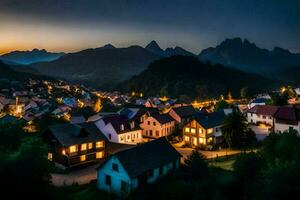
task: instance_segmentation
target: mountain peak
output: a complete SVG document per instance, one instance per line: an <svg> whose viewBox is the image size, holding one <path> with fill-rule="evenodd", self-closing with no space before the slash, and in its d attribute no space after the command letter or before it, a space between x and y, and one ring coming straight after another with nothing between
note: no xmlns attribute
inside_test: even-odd
<svg viewBox="0 0 300 200"><path fill-rule="evenodd" d="M104 44L103 48L110 49L114 49L116 47L109 43L105 45Z"/></svg>
<svg viewBox="0 0 300 200"><path fill-rule="evenodd" d="M160 47L155 40L153 40L144 48L151 52L162 56L163 54L164 56L164 52Z"/></svg>

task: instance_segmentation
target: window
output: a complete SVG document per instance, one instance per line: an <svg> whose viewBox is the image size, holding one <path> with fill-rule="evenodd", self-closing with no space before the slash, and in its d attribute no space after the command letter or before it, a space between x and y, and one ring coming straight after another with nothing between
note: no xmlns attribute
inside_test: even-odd
<svg viewBox="0 0 300 200"><path fill-rule="evenodd" d="M263 115L263 119L266 119L266 116Z"/></svg>
<svg viewBox="0 0 300 200"><path fill-rule="evenodd" d="M150 121L147 121L147 124L150 125Z"/></svg>
<svg viewBox="0 0 300 200"><path fill-rule="evenodd" d="M134 129L135 127L135 123L133 122L135 121L131 122L131 129Z"/></svg>
<svg viewBox="0 0 300 200"><path fill-rule="evenodd" d="M88 143L88 149L92 149L93 147L93 143Z"/></svg>
<svg viewBox="0 0 300 200"><path fill-rule="evenodd" d="M209 134L213 132L213 128L209 128L211 129L207 129L207 133Z"/></svg>
<svg viewBox="0 0 300 200"><path fill-rule="evenodd" d="M118 172L119 171L118 166L117 164L113 163L112 166L113 171L117 171Z"/></svg>
<svg viewBox="0 0 300 200"><path fill-rule="evenodd" d="M66 155L66 152L64 148L62 151L62 155Z"/></svg>
<svg viewBox="0 0 300 200"><path fill-rule="evenodd" d="M157 129L156 134L156 136L159 137L159 131Z"/></svg>
<svg viewBox="0 0 300 200"><path fill-rule="evenodd" d="M73 145L69 147L69 151L70 153L74 153L77 152L77 145Z"/></svg>
<svg viewBox="0 0 300 200"><path fill-rule="evenodd" d="M193 137L193 145L197 146L198 145L197 141L197 137Z"/></svg>
<svg viewBox="0 0 300 200"><path fill-rule="evenodd" d="M203 129L199 128L199 134L202 134L202 130Z"/></svg>
<svg viewBox="0 0 300 200"><path fill-rule="evenodd" d="M104 157L104 152L102 151L100 152L96 152L96 159L100 159Z"/></svg>
<svg viewBox="0 0 300 200"><path fill-rule="evenodd" d="M111 134L109 134L109 140L111 140L112 136L111 138Z"/></svg>
<svg viewBox="0 0 300 200"><path fill-rule="evenodd" d="M80 155L80 161L82 162L86 161L86 155L82 155L81 157Z"/></svg>
<svg viewBox="0 0 300 200"><path fill-rule="evenodd" d="M97 142L96 143L96 148L99 148L104 147L104 142L103 141L99 141Z"/></svg>
<svg viewBox="0 0 300 200"><path fill-rule="evenodd" d="M156 122L153 122L153 126L156 126Z"/></svg>
<svg viewBox="0 0 300 200"><path fill-rule="evenodd" d="M150 130L150 136L152 136L152 130Z"/></svg>
<svg viewBox="0 0 300 200"><path fill-rule="evenodd" d="M216 132L220 131L218 130L220 129L216 128Z"/></svg>
<svg viewBox="0 0 300 200"><path fill-rule="evenodd" d="M199 143L201 144L205 144L205 139L203 138L199 138Z"/></svg>
<svg viewBox="0 0 300 200"><path fill-rule="evenodd" d="M186 136L185 135L184 139L187 143L188 142L190 141L190 137Z"/></svg>
<svg viewBox="0 0 300 200"><path fill-rule="evenodd" d="M53 159L53 154L52 153L48 153L48 160L52 161Z"/></svg>
<svg viewBox="0 0 300 200"><path fill-rule="evenodd" d="M185 128L185 132L189 133L190 132L190 128L186 127L188 128Z"/></svg>
<svg viewBox="0 0 300 200"><path fill-rule="evenodd" d="M106 185L110 185L109 186L111 185L111 176L107 175L105 175L105 181Z"/></svg>
<svg viewBox="0 0 300 200"><path fill-rule="evenodd" d="M124 129L124 125L122 123L120 126L120 130L123 131Z"/></svg>
<svg viewBox="0 0 300 200"><path fill-rule="evenodd" d="M87 150L87 144L81 144L81 151L83 151Z"/></svg>
<svg viewBox="0 0 300 200"><path fill-rule="evenodd" d="M123 191L127 191L127 187L128 189L127 184L125 181L121 181L121 190Z"/></svg>
<svg viewBox="0 0 300 200"><path fill-rule="evenodd" d="M191 128L191 133L196 133L196 129L195 128Z"/></svg>

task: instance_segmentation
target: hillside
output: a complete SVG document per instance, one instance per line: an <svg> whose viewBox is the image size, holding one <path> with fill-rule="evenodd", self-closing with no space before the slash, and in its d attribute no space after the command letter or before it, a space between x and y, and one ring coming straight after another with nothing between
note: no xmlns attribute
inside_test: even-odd
<svg viewBox="0 0 300 200"><path fill-rule="evenodd" d="M198 55L198 58L203 61L209 61L213 63L218 63L226 66L230 66L247 72L262 74L266 74L270 76L277 75L279 71L290 65L300 65L300 54L291 53L290 51L277 47L272 50L263 49L257 46L253 43L250 43L247 39L243 40L240 38L235 38L231 39L225 39L222 43L215 47L211 47L204 50Z"/></svg>
<svg viewBox="0 0 300 200"><path fill-rule="evenodd" d="M248 87L250 92L254 93L263 91L280 86L279 82L268 79L261 76L244 72L231 68L220 65L212 65L207 63L203 63L196 58L185 56L173 56L175 57L164 58L153 63L143 72L127 81L123 82L120 86L122 90L127 92L134 91L142 92L148 96L160 94L178 98L181 95L186 95L193 98L200 97L198 98L218 97L222 94L227 94L228 91L231 91L234 97L239 96L240 89L244 87Z"/></svg>
<svg viewBox="0 0 300 200"><path fill-rule="evenodd" d="M30 66L43 74L66 79L70 81L75 81L80 83L84 83L94 86L92 87L108 88L141 72L153 61L159 58L159 56L150 52L147 50L139 46L133 46L126 48L116 48L110 45L107 45L103 47L94 49L89 49L74 53L66 54L57 60L50 62L37 63Z"/></svg>
<svg viewBox="0 0 300 200"><path fill-rule="evenodd" d="M1 60L8 64L22 65L26 65L38 62L43 62L52 61L57 59L63 55L65 54L63 53L56 53L48 52L45 50L34 49L31 51L14 51L0 56L0 60Z"/></svg>

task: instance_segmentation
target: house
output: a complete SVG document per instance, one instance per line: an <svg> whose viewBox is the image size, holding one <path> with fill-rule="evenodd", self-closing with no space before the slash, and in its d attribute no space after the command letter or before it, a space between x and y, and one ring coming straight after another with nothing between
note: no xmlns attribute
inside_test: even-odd
<svg viewBox="0 0 300 200"><path fill-rule="evenodd" d="M199 147L210 145L217 145L223 142L223 138L222 131L221 129L226 115L225 115L224 111L220 111L218 112L211 113L205 114L200 114L194 119L189 122L184 126L182 130L183 134L183 138L185 143L194 147L201 146Z"/></svg>
<svg viewBox="0 0 300 200"><path fill-rule="evenodd" d="M157 138L170 135L175 131L175 127L176 121L168 114L152 114L148 112L142 116L143 121L140 125L141 129L142 127L142 135L150 138Z"/></svg>
<svg viewBox="0 0 300 200"><path fill-rule="evenodd" d="M260 97L262 98L257 98L253 99L248 103L248 107L249 109L257 105L266 105L267 101L269 101L269 99L267 98Z"/></svg>
<svg viewBox="0 0 300 200"><path fill-rule="evenodd" d="M265 124L271 126L273 126L273 118L274 116L277 112L279 108L278 106L266 105L256 105L247 111L247 121L252 124Z"/></svg>
<svg viewBox="0 0 300 200"><path fill-rule="evenodd" d="M120 115L112 115L114 116L110 116L104 117L97 121L95 123L99 130L101 130L106 137L110 142L116 143L133 144L137 144L142 142L143 140L142 134L142 130L137 123L133 120L128 119L126 116Z"/></svg>
<svg viewBox="0 0 300 200"><path fill-rule="evenodd" d="M97 187L102 190L112 192L121 196L129 193L148 184L153 183L163 176L173 172L179 168L181 155L177 152L173 146L169 143L165 137L160 138L124 151L119 152L109 157L97 170Z"/></svg>
<svg viewBox="0 0 300 200"><path fill-rule="evenodd" d="M283 107L280 107L274 117L274 131L277 132L282 132L286 131L290 129L294 129L298 131L300 134L300 106L287 106Z"/></svg>
<svg viewBox="0 0 300 200"><path fill-rule="evenodd" d="M55 162L59 163L67 167L72 167L102 160L106 155L106 139L102 132L92 123L74 124L68 123L66 124L60 124L47 127L49 128L44 132L43 137L45 142L50 145L50 150L48 153L48 159Z"/></svg>
<svg viewBox="0 0 300 200"><path fill-rule="evenodd" d="M184 125L192 119L198 114L192 105L189 105L185 106L174 107L169 111L169 115L177 121L178 125L178 129L181 130Z"/></svg>

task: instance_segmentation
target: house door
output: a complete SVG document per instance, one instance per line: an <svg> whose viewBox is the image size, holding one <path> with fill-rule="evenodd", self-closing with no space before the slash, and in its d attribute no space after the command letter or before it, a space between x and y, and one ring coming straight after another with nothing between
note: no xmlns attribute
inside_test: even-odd
<svg viewBox="0 0 300 200"><path fill-rule="evenodd" d="M138 188L141 188L147 184L147 174L145 173L146 174L142 174L142 175L138 177Z"/></svg>

